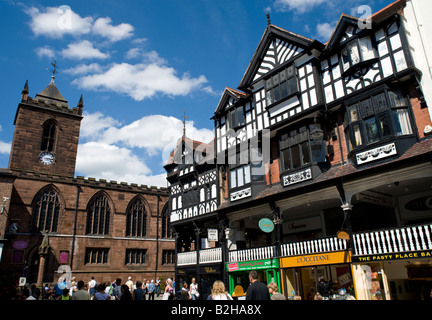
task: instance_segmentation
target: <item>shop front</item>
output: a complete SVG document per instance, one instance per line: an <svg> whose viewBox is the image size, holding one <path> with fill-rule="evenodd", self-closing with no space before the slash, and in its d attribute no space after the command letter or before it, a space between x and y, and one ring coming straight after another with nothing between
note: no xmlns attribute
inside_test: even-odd
<svg viewBox="0 0 432 320"><path fill-rule="evenodd" d="M353 257L353 274L355 278L356 286L356 292L358 299L365 300L431 300L432 280L432 250L424 250L422 251L400 252L381 254Z"/></svg>
<svg viewBox="0 0 432 320"><path fill-rule="evenodd" d="M273 259L268 259L247 261L227 263L226 268L229 278L229 291L232 295L234 291L238 292L241 286L241 292L246 292L248 287L250 283L249 278L249 272L255 269L258 273L258 280L263 283L268 284L271 282L275 282L280 288L280 275L279 264L278 259Z"/></svg>
<svg viewBox="0 0 432 320"><path fill-rule="evenodd" d="M317 293L318 282L322 279L328 283L329 292L328 297L324 296L325 299L345 299L349 297L354 297L354 285L351 268L351 258L348 251L340 251L336 252L331 252L297 256L284 257L280 259L280 264L282 272L282 276L283 294L292 300L296 296L303 300L314 300Z"/></svg>
<svg viewBox="0 0 432 320"><path fill-rule="evenodd" d="M213 283L217 280L222 280L222 268L220 264L209 264L204 266L200 265L198 268L198 274L197 271L197 266L192 266L179 268L177 269L176 284L176 291L180 291L185 282L189 287L194 277L197 281L201 299L205 300L211 294Z"/></svg>

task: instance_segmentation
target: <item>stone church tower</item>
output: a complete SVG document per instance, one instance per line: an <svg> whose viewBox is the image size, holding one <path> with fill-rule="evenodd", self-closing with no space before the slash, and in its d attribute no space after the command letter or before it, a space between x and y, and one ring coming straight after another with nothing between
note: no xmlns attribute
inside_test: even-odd
<svg viewBox="0 0 432 320"><path fill-rule="evenodd" d="M67 100L65 100L54 83L54 76L52 76L51 82L44 90L36 95L33 99L29 97L28 81L23 88L21 101L18 106L14 122L15 128L9 164L9 169L28 170L73 177L75 173L75 167L83 105L82 96L76 108L70 108Z"/></svg>

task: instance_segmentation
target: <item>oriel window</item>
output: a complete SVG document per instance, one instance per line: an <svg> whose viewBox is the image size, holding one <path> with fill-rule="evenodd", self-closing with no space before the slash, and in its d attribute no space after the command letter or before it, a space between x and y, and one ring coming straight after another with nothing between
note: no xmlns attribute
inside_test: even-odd
<svg viewBox="0 0 432 320"><path fill-rule="evenodd" d="M402 91L395 91L385 90L385 91L347 105L347 117L345 125L345 130L347 138L349 151L361 146L365 146L382 140L385 138L413 134L412 123L408 98Z"/></svg>

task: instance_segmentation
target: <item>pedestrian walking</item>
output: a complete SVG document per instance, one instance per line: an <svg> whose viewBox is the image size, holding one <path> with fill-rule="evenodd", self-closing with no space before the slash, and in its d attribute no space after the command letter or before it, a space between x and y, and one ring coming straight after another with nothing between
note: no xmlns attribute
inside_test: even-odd
<svg viewBox="0 0 432 320"><path fill-rule="evenodd" d="M183 287L180 291L180 300L190 300L190 295L187 283L185 282L184 281Z"/></svg>
<svg viewBox="0 0 432 320"><path fill-rule="evenodd" d="M115 282L115 287L113 288L113 292L114 300L120 300L122 295L121 286L121 278L117 278Z"/></svg>
<svg viewBox="0 0 432 320"><path fill-rule="evenodd" d="M142 288L142 283L141 281L137 281L136 284L136 288L133 292L133 300L145 300L145 293L143 289Z"/></svg>
<svg viewBox="0 0 432 320"><path fill-rule="evenodd" d="M73 300L91 300L90 297L89 293L84 288L84 281L80 280L77 284L77 288L78 290L73 294L72 299Z"/></svg>
<svg viewBox="0 0 432 320"><path fill-rule="evenodd" d="M96 293L97 283L94 278L94 276L92 276L91 279L88 284L88 288L90 297L93 298L95 293Z"/></svg>
<svg viewBox="0 0 432 320"><path fill-rule="evenodd" d="M174 293L173 282L169 277L166 281L166 285L164 293L163 300L173 300L174 296Z"/></svg>
<svg viewBox="0 0 432 320"><path fill-rule="evenodd" d="M102 283L98 285L97 290L94 296L94 300L110 300L110 296L106 291L106 285L103 283Z"/></svg>
<svg viewBox="0 0 432 320"><path fill-rule="evenodd" d="M271 295L270 300L287 300L287 298L285 296L278 292L278 285L274 282L270 282L272 283L269 283L267 287L268 287L269 294Z"/></svg>
<svg viewBox="0 0 432 320"><path fill-rule="evenodd" d="M193 300L197 300L199 296L198 286L195 278L192 278L191 281L190 287L190 291L191 299Z"/></svg>
<svg viewBox="0 0 432 320"><path fill-rule="evenodd" d="M69 294L69 290L70 291L68 288L64 288L63 291L62 295L56 298L56 300L71 300L71 298Z"/></svg>
<svg viewBox="0 0 432 320"><path fill-rule="evenodd" d="M158 278L155 282L156 292L156 296L159 297L160 293L160 288L161 280Z"/></svg>
<svg viewBox="0 0 432 320"><path fill-rule="evenodd" d="M317 290L318 293L322 296L324 300L328 300L329 298L332 285L330 282L326 281L325 281L324 277L320 276L318 279Z"/></svg>
<svg viewBox="0 0 432 320"><path fill-rule="evenodd" d="M123 285L121 285L121 289L122 295L121 293L120 301L133 301L132 296L128 286L125 284Z"/></svg>
<svg viewBox="0 0 432 320"><path fill-rule="evenodd" d="M156 287L155 288L154 280L152 279L148 286L148 296L149 294L148 300L154 300L155 291Z"/></svg>
<svg viewBox="0 0 432 320"><path fill-rule="evenodd" d="M133 292L133 281L130 279L133 277L129 276L128 279L128 280L125 284L128 286L131 293Z"/></svg>
<svg viewBox="0 0 432 320"><path fill-rule="evenodd" d="M258 274L256 270L252 270L249 274L249 278L250 284L247 290L246 295L246 300L270 300L270 296L269 291L266 285L258 280Z"/></svg>
<svg viewBox="0 0 432 320"><path fill-rule="evenodd" d="M226 292L225 286L223 282L219 280L218 280L213 283L212 292L208 297L207 300L234 300L228 292Z"/></svg>

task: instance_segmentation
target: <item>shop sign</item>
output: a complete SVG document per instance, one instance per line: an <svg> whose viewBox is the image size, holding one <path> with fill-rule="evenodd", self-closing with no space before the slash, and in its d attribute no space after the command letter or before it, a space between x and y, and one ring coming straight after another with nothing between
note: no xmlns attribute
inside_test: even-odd
<svg viewBox="0 0 432 320"><path fill-rule="evenodd" d="M16 249L24 249L28 247L28 243L25 241L20 240L18 241L13 242L12 247Z"/></svg>
<svg viewBox="0 0 432 320"><path fill-rule="evenodd" d="M274 230L274 226L273 222L269 219L268 218L264 218L260 220L258 226L259 224L259 227L263 232L268 233L272 232Z"/></svg>
<svg viewBox="0 0 432 320"><path fill-rule="evenodd" d="M424 196L426 197L422 197L414 199L409 202L405 205L405 207L407 210L416 211L428 211L432 209L432 196Z"/></svg>
<svg viewBox="0 0 432 320"><path fill-rule="evenodd" d="M300 267L321 265L338 264L343 263L347 263L351 262L350 255L347 251L339 251L341 252L324 253L309 255L302 256L286 257L281 259L281 267L283 268Z"/></svg>
<svg viewBox="0 0 432 320"><path fill-rule="evenodd" d="M200 273L205 274L216 273L220 273L221 271L219 266L205 266L207 267L202 267L199 269Z"/></svg>
<svg viewBox="0 0 432 320"><path fill-rule="evenodd" d="M228 263L227 265L227 269L229 272L238 271L258 270L259 269L278 268L279 264L277 260L275 259L267 259L263 260L247 261L232 263Z"/></svg>
<svg viewBox="0 0 432 320"><path fill-rule="evenodd" d="M353 262L374 262L378 261L399 260L419 258L432 258L432 251L428 251L405 252L404 252L384 254L370 255L366 256L361 256L353 257Z"/></svg>
<svg viewBox="0 0 432 320"><path fill-rule="evenodd" d="M208 241L216 241L217 243L218 239L218 229L208 229Z"/></svg>

